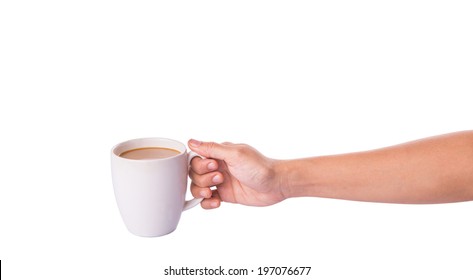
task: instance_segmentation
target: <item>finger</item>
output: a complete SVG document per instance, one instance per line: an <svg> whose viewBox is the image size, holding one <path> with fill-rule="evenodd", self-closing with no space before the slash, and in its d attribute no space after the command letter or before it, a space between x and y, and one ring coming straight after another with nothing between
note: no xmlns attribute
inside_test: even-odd
<svg viewBox="0 0 473 280"><path fill-rule="evenodd" d="M194 157L191 161L191 169L196 173L201 175L207 173L211 171L214 171L218 169L218 164L216 160L212 159L203 159L199 157Z"/></svg>
<svg viewBox="0 0 473 280"><path fill-rule="evenodd" d="M210 198L212 195L212 189L211 191L210 187L201 187L193 183L191 183L190 191L194 198Z"/></svg>
<svg viewBox="0 0 473 280"><path fill-rule="evenodd" d="M207 199L204 199L201 203L202 208L207 209L214 209L220 207L220 200L219 200L215 198L211 198Z"/></svg>
<svg viewBox="0 0 473 280"><path fill-rule="evenodd" d="M189 148L193 151L204 157L217 159L224 160L228 157L228 153L232 151L232 147L229 145L224 145L213 142L204 142L192 139L188 141Z"/></svg>
<svg viewBox="0 0 473 280"><path fill-rule="evenodd" d="M216 171L200 175L201 174L198 174L192 170L189 171L189 176L194 184L195 184L201 187L208 187L220 184L224 181L223 174L220 172Z"/></svg>
<svg viewBox="0 0 473 280"><path fill-rule="evenodd" d="M214 190L212 194L212 197L207 199L204 199L201 203L202 208L207 209L214 209L220 207L221 203L221 200L217 190Z"/></svg>

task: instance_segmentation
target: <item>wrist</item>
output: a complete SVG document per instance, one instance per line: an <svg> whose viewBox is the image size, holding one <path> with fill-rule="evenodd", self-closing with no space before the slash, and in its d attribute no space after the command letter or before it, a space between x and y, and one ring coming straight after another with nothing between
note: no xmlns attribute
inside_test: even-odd
<svg viewBox="0 0 473 280"><path fill-rule="evenodd" d="M317 196L321 195L320 190L317 186L319 185L317 179L318 177L316 173L315 163L311 160L305 159L296 159L292 160L279 160L275 165L275 172L281 193L285 199L294 197Z"/></svg>
<svg viewBox="0 0 473 280"><path fill-rule="evenodd" d="M291 165L289 160L277 160L274 162L275 182L276 187L280 192L284 200L285 199L289 198L294 197L294 194L293 187L291 184L290 175L292 171L291 170Z"/></svg>

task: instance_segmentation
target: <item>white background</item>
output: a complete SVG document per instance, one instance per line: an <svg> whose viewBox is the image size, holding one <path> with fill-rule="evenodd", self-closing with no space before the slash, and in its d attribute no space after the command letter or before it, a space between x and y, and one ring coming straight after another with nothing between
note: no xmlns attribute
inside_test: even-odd
<svg viewBox="0 0 473 280"><path fill-rule="evenodd" d="M139 238L128 233L121 220L114 199L110 175L109 152L114 144L132 138L152 136L170 137L185 142L192 137L201 140L243 142L252 145L269 157L294 158L372 149L437 134L472 128L473 58L473 6L470 1L257 1L116 1L96 0L74 1L4 1L0 1L0 257L4 279L210 279L202 277L165 277L162 272L169 266L242 268L255 269L260 266L312 266L310 276L272 277L250 276L228 279L472 279L473 203L438 205L393 205L312 198L292 199L271 207L259 208L225 204L219 210L207 211L197 207L183 214L178 229L172 234L158 238Z"/></svg>

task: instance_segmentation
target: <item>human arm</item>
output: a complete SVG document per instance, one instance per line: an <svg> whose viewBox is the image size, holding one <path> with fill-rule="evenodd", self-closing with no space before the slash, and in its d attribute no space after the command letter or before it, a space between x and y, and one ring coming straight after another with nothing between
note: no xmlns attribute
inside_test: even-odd
<svg viewBox="0 0 473 280"><path fill-rule="evenodd" d="M394 203L441 203L473 200L473 131L463 131L419 140L375 150L354 153L289 160L277 160L266 158L248 145L220 144L209 142L189 142L190 148L210 159L193 160L191 174L193 181L191 189L194 196L206 198L201 205L205 208L215 208L223 201L259 206L270 205L288 198L306 196L364 201ZM217 185L217 191L210 192L211 185ZM215 169L208 169L208 163L214 163ZM220 180L212 181L216 177Z"/></svg>
<svg viewBox="0 0 473 280"><path fill-rule="evenodd" d="M384 148L363 152L286 161L278 163L279 174L283 174L283 183L286 197L310 196L365 201L395 203L443 203L473 200L473 131L466 131L432 137Z"/></svg>

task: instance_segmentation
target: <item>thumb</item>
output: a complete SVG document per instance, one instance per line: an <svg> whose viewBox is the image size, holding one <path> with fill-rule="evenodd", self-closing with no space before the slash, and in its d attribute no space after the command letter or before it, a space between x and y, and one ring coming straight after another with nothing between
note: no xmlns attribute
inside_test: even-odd
<svg viewBox="0 0 473 280"><path fill-rule="evenodd" d="M188 142L189 148L193 151L204 157L209 158L217 159L220 160L224 160L227 158L231 148L227 146L213 142L204 142L193 139L190 139Z"/></svg>

